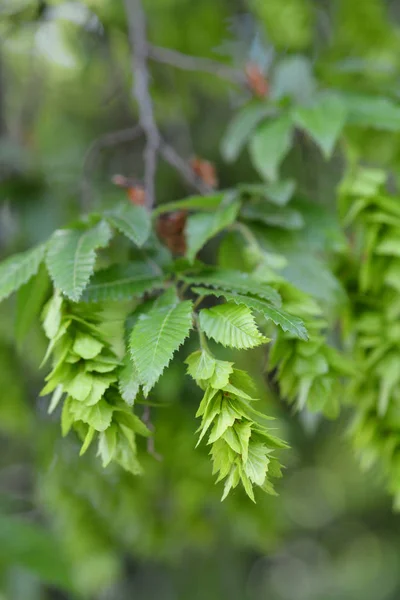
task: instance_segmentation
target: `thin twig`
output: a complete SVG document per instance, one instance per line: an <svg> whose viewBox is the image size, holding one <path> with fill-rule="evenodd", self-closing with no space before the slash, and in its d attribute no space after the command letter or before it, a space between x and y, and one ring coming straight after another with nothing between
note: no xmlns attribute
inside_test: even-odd
<svg viewBox="0 0 400 600"><path fill-rule="evenodd" d="M119 144L136 140L142 133L141 125L136 126L108 133L94 140L87 150L84 159L83 164L81 186L81 207L83 211L87 211L91 205L92 184L91 179L99 153L105 148L111 147Z"/></svg>
<svg viewBox="0 0 400 600"><path fill-rule="evenodd" d="M133 90L133 94L137 102L139 110L139 120L146 137L146 146L144 155L145 167L145 175L144 179L147 202L149 209L154 205L155 197L155 179L157 160L157 152L160 140L158 129L154 117L152 100L149 90L149 75L147 65L147 53L146 20L142 5L140 0L125 0L125 4L128 22L129 36L132 48L132 64L134 79Z"/></svg>
<svg viewBox="0 0 400 600"><path fill-rule="evenodd" d="M209 194L213 189L204 184L196 175L188 163L176 152L174 148L166 143L162 140L160 140L159 151L165 161L177 171L185 181L201 194Z"/></svg>
<svg viewBox="0 0 400 600"><path fill-rule="evenodd" d="M240 85L245 85L246 82L244 74L240 71L211 59L197 57L186 55L178 51L172 49L148 45L147 52L148 57L154 61L172 66L182 70L206 72Z"/></svg>

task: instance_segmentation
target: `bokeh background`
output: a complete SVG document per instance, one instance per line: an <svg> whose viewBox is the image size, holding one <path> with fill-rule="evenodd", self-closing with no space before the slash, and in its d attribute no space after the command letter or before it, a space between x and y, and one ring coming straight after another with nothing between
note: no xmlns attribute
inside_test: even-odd
<svg viewBox="0 0 400 600"><path fill-rule="evenodd" d="M200 396L186 376L178 359L156 387L153 399L162 406L153 413L161 462L142 452L145 475L137 479L112 467L104 471L93 454L78 459L79 447L73 435L61 440L58 418L47 415L47 400L38 396L44 374L38 370L47 344L38 324L30 323L30 300L22 295L0 305L0 598L6 600L59 600L71 598L165 600L397 600L400 596L400 527L378 472L362 473L347 436L347 411L334 423L303 412L299 416L265 389L265 395L293 449L284 456L285 476L278 484L279 497L258 496L254 506L239 489L221 504L221 489L214 484L206 448L195 449L195 411ZM138 117L131 95L131 63L124 6L120 0L0 0L0 250L2 257L36 244L84 210L115 202L124 192L111 184L113 174L142 177L142 140L108 143L104 135L134 126ZM283 90L299 98L309 95L317 85L400 98L400 0L144 0L150 42L194 56L213 58L242 72L248 61L256 61L265 72L273 90ZM151 89L157 119L163 134L184 158L196 154L215 163L222 188L258 180L246 154L232 166L221 161L221 139L235 111L248 98L245 90L209 73L185 71L151 62ZM283 169L297 179L301 193L317 206L301 235L302 247L318 248L322 237L340 245L340 232L322 211L333 207L343 162L338 154L327 164L307 139L297 139ZM366 128L349 133L365 161L398 170L400 158L399 134ZM327 302L339 291L337 282L310 253L309 263L292 264L292 279ZM158 202L180 199L189 192L169 166L160 164L157 181ZM26 323L15 328L15 314L26 314ZM254 362L252 353L247 360L250 370ZM291 249L294 262L297 256L295 244Z"/></svg>

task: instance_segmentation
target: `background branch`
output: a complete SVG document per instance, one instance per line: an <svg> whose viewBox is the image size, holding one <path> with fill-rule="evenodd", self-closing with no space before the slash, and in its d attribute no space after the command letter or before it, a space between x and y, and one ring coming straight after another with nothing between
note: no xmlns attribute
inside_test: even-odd
<svg viewBox="0 0 400 600"><path fill-rule="evenodd" d="M202 58L186 55L174 50L166 48L154 46L149 44L147 47L147 54L149 58L160 63L166 64L183 70L209 73L239 85L246 85L246 80L244 73L240 71L211 59Z"/></svg>
<svg viewBox="0 0 400 600"><path fill-rule="evenodd" d="M91 203L92 187L92 174L94 170L99 153L105 148L111 147L119 144L136 140L143 132L139 124L132 127L105 134L96 139L89 147L85 155L83 163L83 168L81 184L81 207L83 211L88 211Z"/></svg>
<svg viewBox="0 0 400 600"><path fill-rule="evenodd" d="M140 0L125 0L125 4L128 23L129 34L132 50L132 65L134 81L133 88L133 93L138 105L139 111L139 121L146 137L146 146L144 154L145 168L144 182L145 186L147 204L150 208L154 205L155 197L155 179L157 159L157 154L160 138L153 111L153 105L149 90L149 75L147 65L147 54L146 21L142 5Z"/></svg>

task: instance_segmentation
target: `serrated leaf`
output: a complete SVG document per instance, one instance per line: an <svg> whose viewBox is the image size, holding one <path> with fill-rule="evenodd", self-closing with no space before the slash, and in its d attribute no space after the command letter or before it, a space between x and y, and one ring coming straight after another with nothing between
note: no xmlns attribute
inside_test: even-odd
<svg viewBox="0 0 400 600"><path fill-rule="evenodd" d="M202 380L209 380L213 376L215 369L216 361L208 352L204 351L197 351L191 354L184 362L188 365L187 372L195 381Z"/></svg>
<svg viewBox="0 0 400 600"><path fill-rule="evenodd" d="M308 335L303 321L299 318L286 312L282 309L271 306L268 302L262 299L246 296L239 294L233 294L229 292L214 290L199 287L195 287L191 289L200 296L213 295L220 297L224 297L227 301L246 306L260 313L268 320L272 320L275 324L280 326L283 330L306 341L308 340Z"/></svg>
<svg viewBox="0 0 400 600"><path fill-rule="evenodd" d="M96 249L106 247L111 237L111 230L106 222L102 221L97 225L89 230L67 229L59 230L54 233L49 242L46 260L47 266L55 287L59 289L69 298L75 302L79 300L93 273L96 259Z"/></svg>
<svg viewBox="0 0 400 600"><path fill-rule="evenodd" d="M201 310L199 314L200 326L207 336L212 338L217 342L225 346L241 349L254 347L270 341L262 335L258 330L255 323L254 317L250 309L244 306L228 303L208 309Z"/></svg>
<svg viewBox="0 0 400 600"><path fill-rule="evenodd" d="M295 123L309 134L320 147L325 157L328 158L331 156L337 141L344 126L347 115L346 105L340 97L331 93L326 93L316 98L311 106L297 106L293 112L293 116Z"/></svg>
<svg viewBox="0 0 400 600"><path fill-rule="evenodd" d="M139 391L140 384L139 383L139 375L133 361L129 355L126 355L124 359L123 366L119 373L118 384L120 393L125 402L132 407Z"/></svg>
<svg viewBox="0 0 400 600"><path fill-rule="evenodd" d="M19 289L17 297L17 301L15 327L15 335L18 343L20 344L29 332L35 320L40 314L44 302L50 287L50 281L46 270L43 264L39 268L37 275Z"/></svg>
<svg viewBox="0 0 400 600"><path fill-rule="evenodd" d="M92 427L97 431L105 431L110 426L114 409L103 399L93 406L88 407L82 402L70 399L69 404L69 411L76 420L80 420Z"/></svg>
<svg viewBox="0 0 400 600"><path fill-rule="evenodd" d="M114 210L106 213L105 216L110 224L117 228L122 233L126 236L138 246L141 247L149 237L151 229L151 217L149 212L146 208L130 203L122 203Z"/></svg>
<svg viewBox="0 0 400 600"><path fill-rule="evenodd" d="M230 123L222 141L221 148L221 153L224 159L228 162L236 160L250 135L258 123L265 118L276 113L276 108L262 103L254 103L244 107L238 111Z"/></svg>
<svg viewBox="0 0 400 600"><path fill-rule="evenodd" d="M238 271L225 269L211 269L189 276L182 276L181 279L187 283L192 284L200 284L227 291L244 294L245 295L250 294L267 300L276 306L281 306L281 299L279 293L269 285L253 277L249 274Z"/></svg>
<svg viewBox="0 0 400 600"><path fill-rule="evenodd" d="M46 246L43 244L28 251L10 257L0 264L0 301L2 301L29 281L38 271L40 265L44 257Z"/></svg>
<svg viewBox="0 0 400 600"><path fill-rule="evenodd" d="M140 317L133 329L130 340L130 347L133 360L138 371L140 381L146 395L158 380L164 369L169 363L173 355L187 337L192 326L192 302L186 301L171 307L154 308Z"/></svg>
<svg viewBox="0 0 400 600"><path fill-rule="evenodd" d="M251 482L262 487L265 481L268 469L269 460L269 450L262 444L255 444L253 443L249 445L248 452L248 457L244 467L245 472Z"/></svg>
<svg viewBox="0 0 400 600"><path fill-rule="evenodd" d="M293 126L290 119L284 115L272 121L270 121L258 128L251 138L249 146L250 153L254 166L262 177L274 181L278 179L278 169L283 159L290 149Z"/></svg>
<svg viewBox="0 0 400 600"><path fill-rule="evenodd" d="M81 300L88 302L96 302L115 301L138 297L155 290L163 288L165 279L163 276L155 276L144 263L131 263L127 265L116 265L103 270L97 271L82 296Z"/></svg>
<svg viewBox="0 0 400 600"><path fill-rule="evenodd" d="M233 223L236 219L240 206L239 202L232 202L226 206L222 206L214 212L209 214L199 213L189 216L186 225L185 231L187 247L187 257L189 261L193 262L198 252L207 242L224 229Z"/></svg>

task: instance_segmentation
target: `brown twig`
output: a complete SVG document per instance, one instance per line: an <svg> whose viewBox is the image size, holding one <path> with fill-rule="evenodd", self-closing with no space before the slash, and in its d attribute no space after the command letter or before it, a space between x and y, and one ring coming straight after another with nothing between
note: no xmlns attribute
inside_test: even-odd
<svg viewBox="0 0 400 600"><path fill-rule="evenodd" d="M246 81L244 74L240 71L211 59L197 57L186 55L178 51L172 49L148 45L147 52L148 57L154 61L172 66L182 70L202 72L209 73L239 85L245 85Z"/></svg>
<svg viewBox="0 0 400 600"><path fill-rule="evenodd" d="M99 154L103 149L124 143L136 140L142 133L141 125L136 126L108 133L94 140L87 150L83 162L81 186L81 208L85 211L89 210L92 190L91 177Z"/></svg>
<svg viewBox="0 0 400 600"><path fill-rule="evenodd" d="M147 65L147 53L146 20L142 5L140 0L125 0L125 4L127 16L129 33L132 49L132 64L134 79L133 90L133 94L137 102L139 110L139 121L146 137L146 146L144 155L145 167L145 174L144 179L147 202L150 209L154 204L155 198L155 179L157 160L157 153L160 141L160 137L154 117L152 99L149 90L149 75Z"/></svg>

